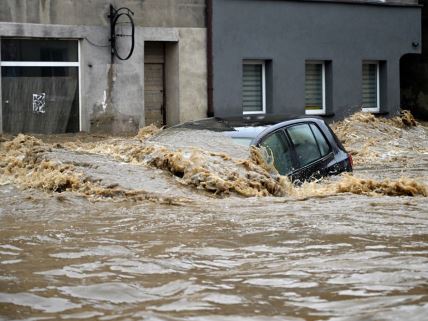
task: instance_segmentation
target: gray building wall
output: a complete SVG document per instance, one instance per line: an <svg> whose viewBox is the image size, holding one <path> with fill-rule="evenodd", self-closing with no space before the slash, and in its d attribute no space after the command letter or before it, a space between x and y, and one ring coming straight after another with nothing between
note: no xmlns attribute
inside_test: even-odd
<svg viewBox="0 0 428 321"><path fill-rule="evenodd" d="M112 3L116 8L123 7L129 7L135 14L135 21L137 26L146 27L166 27L189 28L201 28L205 27L205 0L95 0L0 0L0 21L4 22L27 23L50 24L70 25L105 26L110 25L106 13Z"/></svg>
<svg viewBox="0 0 428 321"><path fill-rule="evenodd" d="M381 112L396 114L400 107L400 91L399 68L400 58L406 53L420 53L421 48L412 46L413 42L421 43L420 8L415 6L387 6L368 4L334 3L318 1L228 0L213 0L213 25L212 29L213 45L213 97L214 115L221 116L242 115L241 87L242 83L242 59L259 59L268 61L267 90L267 113L295 116L305 114L304 88L306 60L319 60L330 61L330 100L327 96L326 114L339 118L361 109L362 73L362 61L367 60L385 61L381 73Z"/></svg>
<svg viewBox="0 0 428 321"><path fill-rule="evenodd" d="M205 0L129 0L119 1L97 0L78 1L72 0L0 0L0 44L2 37L47 38L55 38L78 39L80 44L80 131L97 131L114 133L134 131L146 125L144 115L144 47L146 41L161 41L167 43L165 76L167 121L169 126L186 120L205 117L207 112L207 84L205 6ZM136 25L135 39L136 43L134 53L130 60L122 61L117 59L111 64L109 43L110 29L108 15L110 2L117 7L127 7L133 11ZM2 122L0 109L0 131Z"/></svg>

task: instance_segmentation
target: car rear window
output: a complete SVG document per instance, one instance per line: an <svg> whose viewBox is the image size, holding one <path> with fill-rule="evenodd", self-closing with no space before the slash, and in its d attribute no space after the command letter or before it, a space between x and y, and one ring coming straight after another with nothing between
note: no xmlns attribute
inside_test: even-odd
<svg viewBox="0 0 428 321"><path fill-rule="evenodd" d="M324 136L318 127L314 124L310 124L310 126L316 139L317 140L321 155L322 156L324 156L328 154L330 150L330 147L327 142Z"/></svg>

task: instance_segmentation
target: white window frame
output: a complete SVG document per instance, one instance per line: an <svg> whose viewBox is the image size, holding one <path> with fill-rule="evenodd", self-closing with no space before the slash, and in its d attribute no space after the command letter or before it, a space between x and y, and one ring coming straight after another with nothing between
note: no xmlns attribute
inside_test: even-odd
<svg viewBox="0 0 428 321"><path fill-rule="evenodd" d="M252 59L254 60L243 60L243 65L261 65L262 67L262 110L260 111L243 111L243 115L264 114L266 114L266 66L266 62L263 60L256 60ZM243 76L242 74L242 78L243 80ZM241 96L242 98L242 93Z"/></svg>
<svg viewBox="0 0 428 321"><path fill-rule="evenodd" d="M308 115L325 115L326 113L326 84L325 65L326 65L325 61L319 60L309 60L305 62L305 78L306 76L306 65L309 64L321 64L322 66L322 109L318 110L306 110L306 103L305 106L305 114ZM306 84L305 82L305 86L306 88Z"/></svg>
<svg viewBox="0 0 428 321"><path fill-rule="evenodd" d="M83 89L82 83L82 79L83 79L82 75L81 60L82 62L81 55L82 54L81 49L82 41L79 39L75 39L78 43L78 70L78 92L79 98L78 96L79 106L79 132L81 132L84 127L82 113L82 87Z"/></svg>
<svg viewBox="0 0 428 321"><path fill-rule="evenodd" d="M368 64L369 65L376 65L376 74L377 80L376 78L377 88L377 95L376 100L377 98L376 107L372 107L364 108L362 106L362 111L364 112L379 113L380 111L380 65L379 61L363 61L362 65Z"/></svg>
<svg viewBox="0 0 428 321"><path fill-rule="evenodd" d="M81 71L81 41L78 39L62 39L52 38L52 40L61 40L76 41L78 48L78 62L48 61L4 61L0 60L0 79L1 77L1 68L4 67L78 67L78 75L79 113L79 131L81 131L83 127L82 120L82 87L81 82L82 78ZM33 39L37 40L40 38L18 38L21 39ZM1 38L4 39L19 39L17 38ZM3 108L1 100L0 102L0 108Z"/></svg>
<svg viewBox="0 0 428 321"><path fill-rule="evenodd" d="M29 61L2 61L0 64L3 67L79 67L79 62L53 62L45 61L47 62Z"/></svg>

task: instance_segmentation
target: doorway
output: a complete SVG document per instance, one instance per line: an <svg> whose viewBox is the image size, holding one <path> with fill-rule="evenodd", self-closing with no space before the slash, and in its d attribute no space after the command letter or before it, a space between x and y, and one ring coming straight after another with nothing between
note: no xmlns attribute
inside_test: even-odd
<svg viewBox="0 0 428 321"><path fill-rule="evenodd" d="M159 126L166 125L165 91L165 43L161 42L150 41L145 43L144 64L144 106L145 126L152 124Z"/></svg>

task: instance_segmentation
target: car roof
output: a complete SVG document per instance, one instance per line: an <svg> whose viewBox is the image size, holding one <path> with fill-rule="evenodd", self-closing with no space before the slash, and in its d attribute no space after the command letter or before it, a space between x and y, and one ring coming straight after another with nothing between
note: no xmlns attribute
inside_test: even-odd
<svg viewBox="0 0 428 321"><path fill-rule="evenodd" d="M284 126L310 121L315 122L323 122L322 118L312 117L289 117L278 115L255 115L247 116L241 116L225 118L215 117L192 121L173 126L172 128L183 128L197 130L208 130L212 131L223 132L228 136L232 137L255 138L262 133L266 133L274 131Z"/></svg>

